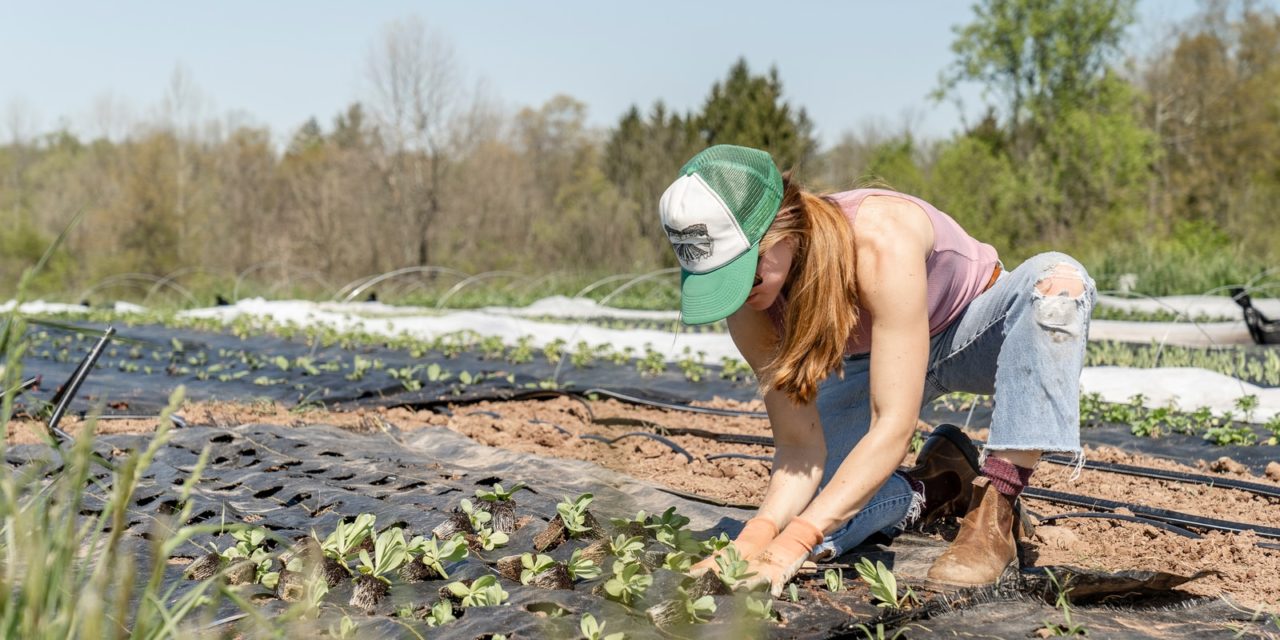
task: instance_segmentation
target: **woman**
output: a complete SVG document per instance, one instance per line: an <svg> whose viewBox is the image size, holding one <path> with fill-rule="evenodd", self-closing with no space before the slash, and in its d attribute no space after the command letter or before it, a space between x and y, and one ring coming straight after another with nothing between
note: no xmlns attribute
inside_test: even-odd
<svg viewBox="0 0 1280 640"><path fill-rule="evenodd" d="M946 515L964 516L956 539L931 567L928 581L942 588L993 584L1016 562L1015 503L1042 451L1081 453L1078 429L1078 386L1095 286L1081 264L1064 254L1044 253L1003 274L994 249L971 238L951 218L918 198L883 190L858 190L821 197L808 193L779 172L767 152L721 144L695 155L660 199L661 220L682 266L682 318L691 325L727 319L732 339L760 381L776 445L772 475L760 508L734 542L776 596L808 557L833 558L877 532L889 533ZM952 427L934 433L911 470L899 472L924 403L953 390L996 395L991 429L981 470L969 440ZM709 559L694 570L713 568Z"/></svg>

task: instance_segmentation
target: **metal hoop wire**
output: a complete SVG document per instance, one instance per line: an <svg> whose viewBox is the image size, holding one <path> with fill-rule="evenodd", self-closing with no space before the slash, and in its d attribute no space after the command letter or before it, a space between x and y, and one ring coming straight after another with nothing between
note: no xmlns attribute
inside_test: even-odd
<svg viewBox="0 0 1280 640"><path fill-rule="evenodd" d="M103 279L81 292L78 297L82 300L87 299L91 294L119 283L129 283L142 288L141 283L145 282L169 287L185 297L192 307L198 306L198 302L189 290L173 282L165 282L164 278L159 277L152 274L136 273L127 273L110 276Z"/></svg>
<svg viewBox="0 0 1280 640"><path fill-rule="evenodd" d="M454 295L473 283L489 279L504 277L509 277L519 280L528 280L529 276L519 272L509 271L491 271L468 277L457 283L447 291L437 302L436 309L443 309L446 302Z"/></svg>
<svg viewBox="0 0 1280 640"><path fill-rule="evenodd" d="M605 284L634 277L638 274L630 273L626 273L609 276L596 281L588 285L581 290L574 294L574 298L584 297L588 293Z"/></svg>
<svg viewBox="0 0 1280 640"><path fill-rule="evenodd" d="M232 302L239 302L239 290L245 278L252 272L272 267L282 267L285 274L286 283L292 283L292 278L287 274L296 272L309 277L322 285L325 290L333 290L332 284L323 278L318 271L302 269L291 265L284 261L270 261L254 264L244 269L237 275L232 294Z"/></svg>
<svg viewBox="0 0 1280 640"><path fill-rule="evenodd" d="M369 288L381 282L404 275L416 273L443 273L465 278L470 275L452 268L433 266L416 266L398 269L373 276L352 281L338 290L330 300L336 301L346 293L340 302L349 302Z"/></svg>
<svg viewBox="0 0 1280 640"><path fill-rule="evenodd" d="M189 266L171 272L163 277L150 287L141 304L145 307L152 296L163 286L171 282L176 282L177 277L191 273L202 273L215 275L219 275L226 272L217 271L212 269L199 266Z"/></svg>

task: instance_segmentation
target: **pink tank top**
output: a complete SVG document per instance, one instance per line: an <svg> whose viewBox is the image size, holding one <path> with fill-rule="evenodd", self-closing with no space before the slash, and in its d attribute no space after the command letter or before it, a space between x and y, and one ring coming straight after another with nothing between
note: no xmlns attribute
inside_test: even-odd
<svg viewBox="0 0 1280 640"><path fill-rule="evenodd" d="M967 234L954 219L921 199L908 195L881 189L859 189L826 196L841 207L852 226L860 205L870 195L887 195L906 199L920 206L926 213L933 226L935 240L933 248L926 261L927 275L927 304L931 337L941 332L953 322L970 302L983 292L991 277L998 260L996 250L991 245L979 242ZM870 352L871 338L871 324L869 314L859 307L859 322L846 346L846 355L864 354ZM784 332L785 298L781 295L767 311L780 335Z"/></svg>

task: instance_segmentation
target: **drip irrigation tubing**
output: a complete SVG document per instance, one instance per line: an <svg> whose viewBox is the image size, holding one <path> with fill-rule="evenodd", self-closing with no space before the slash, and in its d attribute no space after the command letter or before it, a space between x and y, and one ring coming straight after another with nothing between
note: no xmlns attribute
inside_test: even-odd
<svg viewBox="0 0 1280 640"><path fill-rule="evenodd" d="M631 437L643 437L657 441L667 446L675 452L685 457L687 463L693 463L693 457L689 452L679 445L665 437L646 431L637 431L628 433L612 438L591 434L584 434L579 436L580 439L592 440L602 442L610 446L623 439Z"/></svg>
<svg viewBox="0 0 1280 640"><path fill-rule="evenodd" d="M1201 535L1182 527L1162 521L1142 517L1116 513L1091 511L1085 512L1063 513L1039 518L1039 524L1049 524L1058 520L1074 518L1092 518L1118 520L1143 524L1165 530L1180 536L1192 539L1202 539Z"/></svg>
<svg viewBox="0 0 1280 640"><path fill-rule="evenodd" d="M1273 498L1280 498L1280 487L1228 478L1220 478L1211 476L1114 463L1099 462L1086 460L1083 464L1084 468L1140 477L1173 481L1181 483L1206 485L1213 487L1235 489ZM1053 455L1045 455L1041 457L1046 462L1067 466L1074 466L1073 461L1068 457Z"/></svg>
<svg viewBox="0 0 1280 640"><path fill-rule="evenodd" d="M580 392L584 397L594 394L611 398L628 403L671 410L712 415L735 417L767 418L767 413L760 412L699 407L646 399L602 388L590 388Z"/></svg>
<svg viewBox="0 0 1280 640"><path fill-rule="evenodd" d="M1028 487L1022 492L1024 497L1043 500L1054 503L1086 508L1091 510L1112 512L1125 509L1136 515L1180 526L1193 528L1236 533L1252 531L1263 537L1280 540L1280 528L1270 527L1249 523L1243 523L1210 518L1168 510L1080 495L1072 494L1034 487Z"/></svg>

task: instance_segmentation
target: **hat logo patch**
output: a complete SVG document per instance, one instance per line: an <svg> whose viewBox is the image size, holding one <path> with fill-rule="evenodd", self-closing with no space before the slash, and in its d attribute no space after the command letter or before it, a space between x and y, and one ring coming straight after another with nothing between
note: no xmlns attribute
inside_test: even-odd
<svg viewBox="0 0 1280 640"><path fill-rule="evenodd" d="M695 263L712 255L714 243L709 234L707 224L695 224L678 230L664 224L664 228L675 251L682 264L690 264Z"/></svg>

